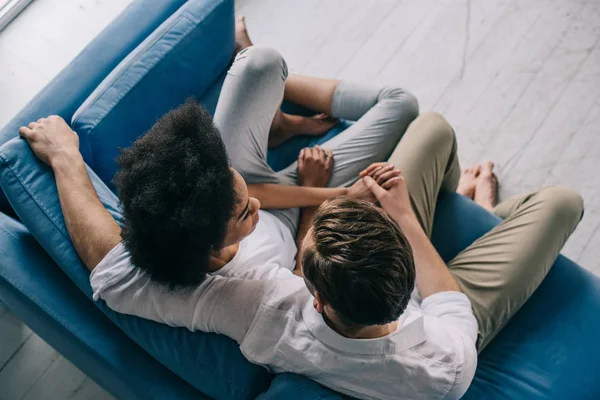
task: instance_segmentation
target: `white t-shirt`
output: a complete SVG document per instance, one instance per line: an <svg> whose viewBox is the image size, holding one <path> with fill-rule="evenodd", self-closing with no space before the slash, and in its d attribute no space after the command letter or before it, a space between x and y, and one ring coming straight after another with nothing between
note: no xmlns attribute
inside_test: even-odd
<svg viewBox="0 0 600 400"><path fill-rule="evenodd" d="M460 292L444 292L433 295L420 302L413 298L400 319L396 332L382 338L370 339L351 339L343 337L331 329L313 307L313 300L302 279L291 273L295 251L294 241L286 227L270 214L263 212L255 231L241 243L239 251L232 261L216 274L209 275L202 284L195 288L173 291L151 281L146 274L132 265L129 254L122 243L117 246L94 268L90 278L95 300L101 298L115 311L138 316L174 326L183 326L193 331L197 330L224 334L236 340L247 359L277 373L285 371L305 375L326 386L353 397L368 399L458 399L465 393L474 375L477 362L476 342L477 326L468 298ZM256 246L270 247L270 253Z"/></svg>
<svg viewBox="0 0 600 400"><path fill-rule="evenodd" d="M295 258L297 250L294 238L287 227L278 219L268 212L259 210L259 220L253 233L240 242L238 252L234 258L222 268L211 274L227 277L237 277L245 279L282 279L290 277L295 267Z"/></svg>

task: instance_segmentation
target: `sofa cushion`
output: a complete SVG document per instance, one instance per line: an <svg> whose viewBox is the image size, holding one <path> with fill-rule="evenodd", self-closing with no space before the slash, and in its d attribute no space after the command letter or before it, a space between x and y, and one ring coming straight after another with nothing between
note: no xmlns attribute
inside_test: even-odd
<svg viewBox="0 0 600 400"><path fill-rule="evenodd" d="M60 115L67 120L71 119L74 113L82 103L117 65L167 18L183 4L186 0L137 0L132 3L83 49L71 63L66 67L47 85L9 122L0 130L0 144L18 136L18 128L40 118L55 114ZM3 193L0 191L0 211L11 213L10 207Z"/></svg>
<svg viewBox="0 0 600 400"><path fill-rule="evenodd" d="M85 160L104 182L112 187L111 181L116 171L115 160L119 147L127 147L154 124L158 118L191 96L201 97L228 65L234 50L232 0L189 0L145 40L110 73L74 114L71 126L81 137L81 150Z"/></svg>

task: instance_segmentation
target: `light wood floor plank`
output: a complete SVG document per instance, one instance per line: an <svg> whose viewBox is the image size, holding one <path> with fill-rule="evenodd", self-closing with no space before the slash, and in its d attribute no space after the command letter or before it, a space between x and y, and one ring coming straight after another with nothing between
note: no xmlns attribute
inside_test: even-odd
<svg viewBox="0 0 600 400"><path fill-rule="evenodd" d="M486 144L481 159L493 158L499 165L501 175L510 171L558 102L588 56L590 52L572 51L566 50L594 46L600 33L595 31L593 21L597 18L587 5L571 15L574 21L573 25L560 40L532 83L515 105L506 119L493 134L490 142ZM520 177L515 174L504 176L505 182L513 182ZM521 191L521 187L513 186L516 191ZM528 174L535 173L529 170ZM538 156L543 157L543 153Z"/></svg>
<svg viewBox="0 0 600 400"><path fill-rule="evenodd" d="M7 363L14 357L16 352L20 349L33 332L17 317L9 311L5 310L0 317L0 373L5 368Z"/></svg>
<svg viewBox="0 0 600 400"><path fill-rule="evenodd" d="M483 58L479 58L479 53L474 56L474 60L466 71L465 79L473 79L475 85L482 85L478 88L471 88L467 91L456 91L457 99L464 99L465 107L459 101L441 110L454 125L458 135L460 144L459 153L466 166L481 161L485 146L491 141L525 92L532 84L559 41L574 22L571 14L582 8L581 4L566 2L547 2L543 4L531 5L529 18L536 18L535 22L527 32L520 38L519 43L500 70L488 67L490 82L486 84L484 75L478 72L478 65L485 62L484 58L489 56L490 52L485 50ZM538 18L537 9L543 9L543 14ZM490 151L489 157L495 156ZM475 77L467 76L474 73Z"/></svg>
<svg viewBox="0 0 600 400"><path fill-rule="evenodd" d="M70 398L78 389L86 379L86 375L74 366L67 360L63 357L59 356L32 387L28 391L23 398L23 400L36 400L40 399L49 400L62 400Z"/></svg>
<svg viewBox="0 0 600 400"><path fill-rule="evenodd" d="M52 364L60 355L40 338L35 335L31 335L19 350L6 364L0 372L0 400L20 400L29 390L43 375Z"/></svg>
<svg viewBox="0 0 600 400"><path fill-rule="evenodd" d="M454 79L434 105L433 109L441 113L448 119L458 132L462 134L460 129L463 122L467 125L471 124L471 119L465 121L470 111L480 102L482 95L490 85L494 79L507 70L514 70L513 64L521 60L535 50L534 46L539 43L542 35L548 32L558 32L555 37L560 37L560 17L573 8L570 4L562 2L558 4L548 1L541 5L528 5L528 3L518 2L509 5L500 19L492 22L496 23L482 42L467 59L463 70L458 71ZM550 14L553 25L551 29L547 26L548 20L543 14ZM523 41L529 36L534 36L530 41ZM519 69L531 67L520 64ZM543 27L542 32L538 32L538 27Z"/></svg>
<svg viewBox="0 0 600 400"><path fill-rule="evenodd" d="M88 377L87 377L78 388L66 400L112 400L115 398L109 394L100 387L92 380Z"/></svg>
<svg viewBox="0 0 600 400"><path fill-rule="evenodd" d="M372 81L377 78L381 71L397 53L402 46L419 26L433 8L436 0L408 0L399 3L389 14L372 35L340 72L337 77L341 79L357 81ZM399 82L403 77L398 77Z"/></svg>

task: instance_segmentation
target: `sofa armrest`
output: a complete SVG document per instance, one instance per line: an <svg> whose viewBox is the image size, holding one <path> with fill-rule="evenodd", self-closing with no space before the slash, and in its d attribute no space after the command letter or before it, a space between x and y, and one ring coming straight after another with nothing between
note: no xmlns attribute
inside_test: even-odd
<svg viewBox="0 0 600 400"><path fill-rule="evenodd" d="M155 360L131 340L90 302L56 266L22 224L0 212L0 299L34 331L53 347L103 387L117 397L125 399L162 399L166 398L189 399L200 399L204 396ZM143 385L135 384L141 380L145 381Z"/></svg>

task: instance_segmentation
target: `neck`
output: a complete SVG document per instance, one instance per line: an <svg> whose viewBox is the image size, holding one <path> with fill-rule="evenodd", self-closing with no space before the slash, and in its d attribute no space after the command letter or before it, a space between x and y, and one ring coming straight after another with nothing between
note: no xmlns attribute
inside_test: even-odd
<svg viewBox="0 0 600 400"><path fill-rule="evenodd" d="M234 258L237 253L239 249L239 243L222 248L217 252L213 253L210 259L208 268L210 272L214 272L222 268Z"/></svg>
<svg viewBox="0 0 600 400"><path fill-rule="evenodd" d="M398 327L398 321L396 321L382 325L373 325L361 327L354 329L348 329L334 316L327 315L324 309L322 316L329 327L341 335L348 338L355 339L372 339L386 336L396 331Z"/></svg>

